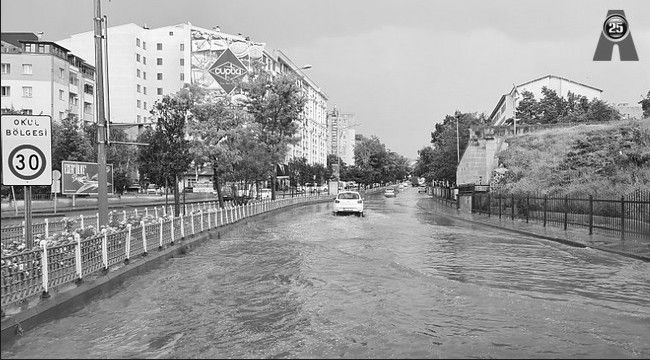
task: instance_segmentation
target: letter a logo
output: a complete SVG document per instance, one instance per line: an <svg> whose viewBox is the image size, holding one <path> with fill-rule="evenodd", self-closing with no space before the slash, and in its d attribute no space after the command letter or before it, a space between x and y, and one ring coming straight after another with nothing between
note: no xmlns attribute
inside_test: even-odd
<svg viewBox="0 0 650 360"><path fill-rule="evenodd" d="M627 21L623 10L609 10L606 17L594 56L593 61L611 61L614 45L618 45L620 61L638 61L638 57Z"/></svg>

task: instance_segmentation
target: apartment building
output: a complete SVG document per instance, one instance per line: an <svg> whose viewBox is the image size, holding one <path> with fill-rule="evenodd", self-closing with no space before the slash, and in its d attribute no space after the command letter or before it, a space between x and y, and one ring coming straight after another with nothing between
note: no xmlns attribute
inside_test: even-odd
<svg viewBox="0 0 650 360"><path fill-rule="evenodd" d="M355 147L355 137L356 133L354 127L354 113L341 113L335 106L328 114L328 130L330 134L330 154L338 155L345 164L350 165L354 165L355 163L354 151Z"/></svg>
<svg viewBox="0 0 650 360"><path fill-rule="evenodd" d="M233 93L234 81L246 75L253 61L262 61L267 71L274 73L292 73L296 75L308 99L300 128L301 143L291 147L287 155L287 160L296 157L306 157L309 163L326 163L328 144L326 118L327 96L314 82L281 51L268 51L265 43L253 41L248 37L241 34L234 35L223 32L217 27L210 29L194 26L190 22L152 29L146 26L140 26L132 23L111 27L107 29L108 75L111 121L117 123L147 124L153 121L150 112L156 101L169 94L176 92L188 83L221 92L224 96ZM94 42L93 31L70 36L57 42L94 62Z"/></svg>
<svg viewBox="0 0 650 360"><path fill-rule="evenodd" d="M54 121L59 121L71 114L75 115L81 121L94 122L95 84L95 69L81 57L62 46L50 41L41 41L37 35L32 33L22 33L2 32L1 37L1 50L2 54L1 67L2 90L1 103L2 113L15 112L36 115L50 115Z"/></svg>

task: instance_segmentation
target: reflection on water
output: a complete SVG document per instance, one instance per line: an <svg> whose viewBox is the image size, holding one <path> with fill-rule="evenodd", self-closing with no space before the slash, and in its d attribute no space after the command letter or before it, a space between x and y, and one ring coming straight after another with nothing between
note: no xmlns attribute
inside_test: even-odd
<svg viewBox="0 0 650 360"><path fill-rule="evenodd" d="M379 195L366 199L366 217L332 216L330 203L302 207L247 225L125 283L114 295L91 303L70 316L47 323L27 333L11 347L3 346L2 357L328 357L590 357L637 358L650 356L650 311L646 303L650 293L650 272L646 263L588 249L573 248L541 240L464 224L426 212L428 198L410 188L391 200Z"/></svg>

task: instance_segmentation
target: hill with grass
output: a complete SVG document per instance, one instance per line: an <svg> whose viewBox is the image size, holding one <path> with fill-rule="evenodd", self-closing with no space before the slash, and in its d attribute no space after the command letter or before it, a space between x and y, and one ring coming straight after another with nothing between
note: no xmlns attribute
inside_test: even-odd
<svg viewBox="0 0 650 360"><path fill-rule="evenodd" d="M630 120L591 125L578 125L570 127L554 128L512 137L507 139L508 147L497 154L501 169L496 169L492 186L513 193L535 193L551 195L593 196L601 198L618 198L640 191L650 191L650 118L643 120Z"/></svg>

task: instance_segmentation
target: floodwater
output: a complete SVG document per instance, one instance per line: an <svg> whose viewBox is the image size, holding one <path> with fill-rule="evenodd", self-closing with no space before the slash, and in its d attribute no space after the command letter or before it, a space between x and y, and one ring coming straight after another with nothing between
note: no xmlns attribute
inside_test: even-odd
<svg viewBox="0 0 650 360"><path fill-rule="evenodd" d="M130 279L110 295L94 301L72 315L40 325L9 346L2 346L2 358L56 357L217 358L370 358L438 357L518 358L650 358L650 266L644 262L586 248L577 248L456 221L423 211L430 199L410 187L393 199L373 194L366 199L366 217L332 216L330 203L300 207L247 224L153 270Z"/></svg>

